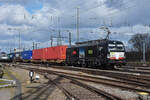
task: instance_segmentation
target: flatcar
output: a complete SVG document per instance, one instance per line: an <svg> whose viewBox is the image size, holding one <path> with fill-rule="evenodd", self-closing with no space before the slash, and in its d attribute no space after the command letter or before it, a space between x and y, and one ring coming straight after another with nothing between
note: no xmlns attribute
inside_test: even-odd
<svg viewBox="0 0 150 100"><path fill-rule="evenodd" d="M76 45L69 48L67 48L67 50L66 63L69 65L91 66L110 66L110 68L112 68L116 65L124 65L125 63L125 48L122 42L120 41L114 41L105 39L103 40L95 40L91 41L81 42L76 43Z"/></svg>

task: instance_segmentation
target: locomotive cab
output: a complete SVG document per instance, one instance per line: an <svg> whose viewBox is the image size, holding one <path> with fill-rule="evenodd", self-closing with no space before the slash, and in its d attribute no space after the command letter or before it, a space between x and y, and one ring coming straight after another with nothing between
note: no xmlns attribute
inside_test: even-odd
<svg viewBox="0 0 150 100"><path fill-rule="evenodd" d="M114 65L125 65L125 57L126 59L125 54L125 48L123 43L119 41L109 41L108 44L108 52L107 57L109 64Z"/></svg>

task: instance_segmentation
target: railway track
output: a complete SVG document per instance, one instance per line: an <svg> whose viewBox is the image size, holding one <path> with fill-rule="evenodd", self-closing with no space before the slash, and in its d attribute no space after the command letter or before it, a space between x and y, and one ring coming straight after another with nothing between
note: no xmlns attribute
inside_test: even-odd
<svg viewBox="0 0 150 100"><path fill-rule="evenodd" d="M150 75L150 67L137 67L127 66L123 66L121 67L120 67L115 68L119 71L130 72L135 73L146 74Z"/></svg>
<svg viewBox="0 0 150 100"><path fill-rule="evenodd" d="M116 81L121 83L126 83L138 86L144 86L142 87L150 88L150 78L147 78L150 76L137 75L133 74L132 76L132 74L120 73L119 71L119 74L117 70L117 72L112 71L98 70L95 71L95 70L79 68L75 68L71 67L73 68L69 68L70 69L68 70L79 71L92 74L94 73L94 75L100 75L113 78L119 79L121 81ZM59 67L58 66L54 68L56 68L61 69L59 68L67 70L68 68L68 67L61 67L63 66ZM67 74L69 73L59 72L55 71L58 73ZM111 81L115 81L116 80L109 80ZM81 78L81 75L77 75L80 76ZM88 78L90 77L89 75ZM105 79L100 79L103 80ZM107 80L106 78L105 80Z"/></svg>
<svg viewBox="0 0 150 100"><path fill-rule="evenodd" d="M124 89L128 89L135 92L145 92L150 94L150 91L142 89L143 88L136 88L137 85L138 86L142 86L147 87L147 86L136 84L136 85L135 87L135 84L131 84L133 85L131 86L128 85L132 83L128 82L124 82L112 80L107 79L103 79L103 82L102 79L99 78L97 81L94 77L90 78L89 76L77 75L73 74L75 75L68 73L61 73L53 71L47 70L42 70L44 73L46 71L51 74L59 75L64 77L68 77L74 79L86 81L88 82L92 82L100 84L109 85L109 86L118 87ZM126 85L122 83L128 83ZM39 72L41 69L38 69ZM31 69L34 70L34 68Z"/></svg>
<svg viewBox="0 0 150 100"><path fill-rule="evenodd" d="M150 94L150 91L147 89L150 89L150 80L146 78L150 76L148 76L144 77L146 76L144 75L128 74L123 72L123 74L120 73L122 72L115 71L117 72L112 71L112 72L110 71L106 71L105 73L105 70L99 71L101 70L94 70L94 71L90 69L69 67L70 68L66 67L60 66L61 67L57 66L53 68L60 69L69 70L70 72L70 70L87 73L90 74L88 73L95 75L105 76L117 79L120 79L118 80L109 79L103 78L97 78L97 77L81 75L77 74L61 72L60 71L48 70L45 68L39 69L37 68L41 68L36 66L22 65L24 66L18 65L20 67L24 68L28 70L30 70L32 66L32 70L38 71L38 72L51 74L58 75L58 76L67 78L75 80L81 80L87 82L91 82L95 83L102 84L110 86L115 87L122 89L128 90L136 92L145 92L149 94ZM56 82L55 84L57 85ZM125 76L126 75L128 76Z"/></svg>
<svg viewBox="0 0 150 100"><path fill-rule="evenodd" d="M117 71L120 72L125 72L138 74L145 75L150 75L150 69L150 68L145 67L147 68L143 67L145 68L141 67L136 67L122 66L124 67L119 68L121 67L116 67L116 70L111 70L117 72ZM21 65L27 65L32 66L30 65L35 66L50 67L62 69L67 69L77 71L81 70L82 72L82 68L84 72L87 71L93 70L95 69L89 68L84 68L69 66L62 66L50 65L52 66L40 64L26 63L21 63ZM147 79L148 77L150 80L150 76L149 77L143 76ZM95 70L100 70L101 69L97 69ZM103 71L105 71L104 69Z"/></svg>
<svg viewBox="0 0 150 100"><path fill-rule="evenodd" d="M72 97L69 99L74 100L72 99L77 100L83 100L81 99L88 100L93 100L91 99L98 100L109 100L107 99L112 100L124 100L113 95L109 94L105 92L90 86L82 83L71 78L68 78L67 76L67 78L61 75L58 76L61 77L62 77L67 79L63 79L63 82L65 83L58 82L60 83L55 82L51 80L52 84L53 83L63 91L65 91L68 95L69 93L69 97ZM50 79L51 78L47 77L48 76L50 75L46 75L47 78L50 80Z"/></svg>
<svg viewBox="0 0 150 100"><path fill-rule="evenodd" d="M52 72L48 70L45 70L33 68L23 68L27 70L32 70L43 75L48 79L60 89L62 90L64 94L68 97L69 100L124 100L118 97L101 90L100 90L89 85L83 83L75 79L73 78L75 77L70 77L65 75L59 74L55 72ZM61 78L63 78L63 82L60 82L54 81L50 78L51 74L56 75ZM74 89L71 89L72 88Z"/></svg>
<svg viewBox="0 0 150 100"><path fill-rule="evenodd" d="M139 71L135 71L121 70L102 70L96 69L82 68L76 67L66 66L68 67L64 66L52 66L50 67L60 69L67 70L78 71L90 74L98 75L102 75L110 77L112 77L112 73L114 77L115 78L119 78L125 80L133 80L135 82L139 82L139 80L145 83L149 84L150 78L150 73L147 74L143 73L139 73ZM39 65L40 64L36 65L39 66ZM124 77L125 76L127 77Z"/></svg>
<svg viewBox="0 0 150 100"><path fill-rule="evenodd" d="M50 67L60 69L67 70L78 71L91 74L98 75L103 75L101 74L106 75L110 74L110 77L113 73L114 74L118 77L118 76L122 75L122 78L126 78L124 76L125 74L128 78L125 79L131 78L135 80L136 79L137 80L146 81L150 81L150 73L146 73L146 74L143 72L139 73L139 71L134 71L120 70L101 70L97 69L83 68L69 66L65 67L67 66L52 66Z"/></svg>
<svg viewBox="0 0 150 100"><path fill-rule="evenodd" d="M123 72L136 73L134 74L138 73L139 74L150 75L150 70L150 68L144 68L144 70L143 67L141 67L137 68L139 67L134 67L124 66L122 67L116 67L116 70L107 70L108 71L114 71ZM37 66L48 67L50 67L62 69L67 69L77 71L84 69L82 70L88 70L86 71L91 70L95 70L95 69L89 68L76 67L72 66L64 66L50 65L37 64L29 63L21 63L21 65ZM143 70L137 70L136 69L136 68L139 69L143 69ZM100 70L102 69L96 69L96 70ZM145 70L149 70L149 71L143 71ZM131 69L135 69L135 70L130 70ZM106 71L106 70L102 70L104 71Z"/></svg>
<svg viewBox="0 0 150 100"><path fill-rule="evenodd" d="M63 72L59 71L52 70L53 72L63 74L68 75L68 74L72 76L76 76L84 78L88 78L98 80L102 80L100 81L104 80L102 81L114 82L124 84L129 84L133 86L139 86L143 88L150 88L150 82L149 81L137 80L140 78L136 79L138 78L134 79L136 78L134 77L133 76L131 80L131 76L129 77L130 76L124 77L124 74L123 76L118 74L114 74L110 73L111 74L107 73L102 73L101 75L114 78L119 79L121 80L116 80L112 79L100 78L91 76L87 75L89 76L84 75L80 75L76 74Z"/></svg>
<svg viewBox="0 0 150 100"><path fill-rule="evenodd" d="M133 80L129 80L125 79L127 80L119 78L121 80L112 79L102 78L96 77L85 75L81 75L69 73L56 71L51 71L53 72L62 74L71 76L75 78L78 77L84 78L88 78L87 82L88 80L89 82L89 78L92 82L92 80L95 82L100 83L102 83L98 81L103 81L114 82L122 84L129 84L133 86L139 86L143 88L150 88L150 84L142 82L138 82Z"/></svg>
<svg viewBox="0 0 150 100"><path fill-rule="evenodd" d="M142 78L146 80L150 80L150 73L149 72L147 73L148 72L144 73L146 72L137 71L123 70L103 70L97 69L83 68L73 67L69 66L65 67L67 66L51 66L54 68L62 69L66 70L81 71L87 73L89 73L94 74L94 73L98 75L99 74L104 72L111 73L111 74L113 73L117 73L121 74L119 73L129 75L134 75L138 77Z"/></svg>
<svg viewBox="0 0 150 100"><path fill-rule="evenodd" d="M74 79L81 80L85 81L90 82L98 83L111 86L116 87L120 87L118 88L130 90L136 92L145 92L150 94L150 91L149 91L145 89L150 88L149 84L145 84L144 82L140 82L138 83L137 81L133 80L132 81L130 80L131 81L127 80L129 81L125 80L123 82L123 78L120 82L120 79L119 81L117 80L113 80L101 78L97 78L88 76L81 75L77 75L69 73L60 72L47 70L42 69L38 69L40 72L40 70L49 71L47 72L52 73L58 75L63 75ZM37 70L36 67L35 69ZM111 76L113 76L112 74Z"/></svg>

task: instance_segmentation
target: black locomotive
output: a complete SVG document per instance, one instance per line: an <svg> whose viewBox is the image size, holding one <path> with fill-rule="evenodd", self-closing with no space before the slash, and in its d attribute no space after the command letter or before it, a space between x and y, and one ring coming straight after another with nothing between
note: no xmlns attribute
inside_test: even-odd
<svg viewBox="0 0 150 100"><path fill-rule="evenodd" d="M69 65L73 65L78 66L76 65L83 66L87 66L85 67L92 66L110 66L112 68L116 65L124 65L125 63L125 49L124 44L120 41L114 41L106 39L102 39L104 40L95 40L83 42L77 42L75 46L70 46L72 47L67 48L66 63Z"/></svg>

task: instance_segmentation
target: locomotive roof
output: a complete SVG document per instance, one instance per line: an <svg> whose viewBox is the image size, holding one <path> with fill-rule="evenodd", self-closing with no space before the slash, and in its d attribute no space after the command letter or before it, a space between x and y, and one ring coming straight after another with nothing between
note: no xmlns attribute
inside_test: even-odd
<svg viewBox="0 0 150 100"><path fill-rule="evenodd" d="M113 43L122 44L122 42L120 41L113 40L101 39L102 40L99 39L97 40L93 40L81 42L77 42L74 44L77 44L71 47L75 47L86 46L96 45L101 44L110 43L115 44Z"/></svg>
<svg viewBox="0 0 150 100"><path fill-rule="evenodd" d="M105 42L108 40L104 39L102 40L93 40L80 42L76 42L75 44L77 45L89 43L88 44L94 43Z"/></svg>

